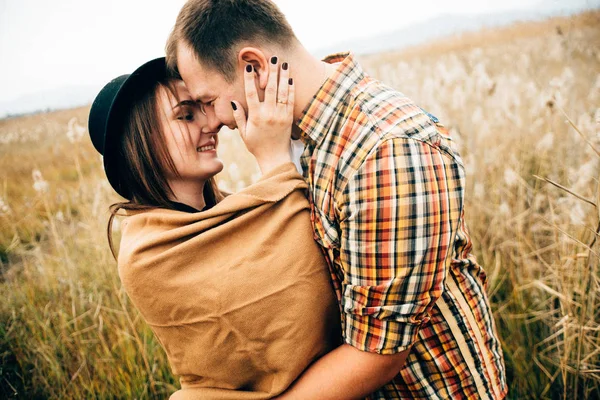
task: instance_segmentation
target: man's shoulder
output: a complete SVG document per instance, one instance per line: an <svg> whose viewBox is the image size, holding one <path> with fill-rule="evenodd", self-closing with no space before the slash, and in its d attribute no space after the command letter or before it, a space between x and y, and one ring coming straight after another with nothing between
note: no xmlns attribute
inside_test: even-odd
<svg viewBox="0 0 600 400"><path fill-rule="evenodd" d="M353 88L351 99L351 111L346 115L351 117L346 120L347 124L343 132L345 148L341 153L340 162L350 170L358 170L366 160L374 156L380 147L389 145L392 141L406 143L419 142L428 146L435 152L440 152L449 157L447 162L455 162L462 163L458 149L444 125L433 115L415 103L411 98L381 82L367 76ZM407 145L405 149L416 148Z"/></svg>
<svg viewBox="0 0 600 400"><path fill-rule="evenodd" d="M363 81L356 85L352 93L354 114L356 114L355 121L360 121L360 124L354 126L354 130L367 130L378 136L379 142L395 138L413 139L427 142L435 138L438 134L438 128L442 126L438 119L415 103L412 99L401 92L381 82L367 76Z"/></svg>

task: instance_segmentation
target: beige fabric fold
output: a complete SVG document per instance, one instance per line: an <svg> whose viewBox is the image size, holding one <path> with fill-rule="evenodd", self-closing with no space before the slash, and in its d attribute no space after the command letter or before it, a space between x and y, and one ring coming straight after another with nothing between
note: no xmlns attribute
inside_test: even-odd
<svg viewBox="0 0 600 400"><path fill-rule="evenodd" d="M307 185L290 162L279 167L245 190L229 196L212 208L204 212L190 213L161 209L129 214L122 224L122 237L118 261L121 280L130 298L154 332L165 350L174 373L180 376L182 389L172 395L170 399L268 399L281 393L316 359L332 349L340 341L338 308L325 259L313 239L308 202L305 197Z"/></svg>

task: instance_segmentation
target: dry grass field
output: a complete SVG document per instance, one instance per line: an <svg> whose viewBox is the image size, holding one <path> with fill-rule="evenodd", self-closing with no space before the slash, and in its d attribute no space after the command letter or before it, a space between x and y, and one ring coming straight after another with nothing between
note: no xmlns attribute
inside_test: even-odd
<svg viewBox="0 0 600 400"><path fill-rule="evenodd" d="M451 38L404 51L361 57L368 72L408 95L450 127L466 162L468 184L466 213L477 256L488 272L490 295L503 344L512 399L600 399L600 213L600 12L592 12L575 17L523 24ZM118 200L103 176L101 160L90 143L85 128L89 107L0 121L0 353L0 398L164 398L178 386L161 349L120 286L115 264L107 247L106 230L109 204ZM220 153L226 164L219 183L232 191L257 180L257 167L234 131L222 132Z"/></svg>

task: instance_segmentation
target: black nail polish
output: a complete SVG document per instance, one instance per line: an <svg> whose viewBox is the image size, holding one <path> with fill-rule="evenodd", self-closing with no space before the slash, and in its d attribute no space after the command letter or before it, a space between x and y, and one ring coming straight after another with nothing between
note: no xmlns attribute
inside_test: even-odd
<svg viewBox="0 0 600 400"><path fill-rule="evenodd" d="M271 60L270 60L272 64L277 64L277 60L278 60L276 56L271 57Z"/></svg>
<svg viewBox="0 0 600 400"><path fill-rule="evenodd" d="M288 81L289 85L293 85L293 79L291 78L290 77Z"/></svg>
<svg viewBox="0 0 600 400"><path fill-rule="evenodd" d="M231 105L234 111L238 110L237 109L237 106L236 105L232 100Z"/></svg>
<svg viewBox="0 0 600 400"><path fill-rule="evenodd" d="M253 66L251 64L247 64L246 67L246 71L249 73L253 71Z"/></svg>
<svg viewBox="0 0 600 400"><path fill-rule="evenodd" d="M282 70L287 70L288 68L288 63L286 62L285 61L282 65Z"/></svg>

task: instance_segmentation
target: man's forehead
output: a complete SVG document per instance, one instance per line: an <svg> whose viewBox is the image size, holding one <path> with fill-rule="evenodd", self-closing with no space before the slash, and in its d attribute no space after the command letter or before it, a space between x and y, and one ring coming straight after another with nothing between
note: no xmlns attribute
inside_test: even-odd
<svg viewBox="0 0 600 400"><path fill-rule="evenodd" d="M177 54L176 58L177 64L177 68L181 76L187 76L188 80L190 75L199 76L204 78L206 72L197 56L194 51L189 45L179 42L177 48Z"/></svg>
<svg viewBox="0 0 600 400"><path fill-rule="evenodd" d="M196 55L195 51L187 43L180 43L177 49L177 63L180 74L187 86L193 98L203 101L207 100L220 94L227 89L230 85L222 74L218 71L203 64Z"/></svg>
<svg viewBox="0 0 600 400"><path fill-rule="evenodd" d="M193 77L190 79L185 80L185 76L184 81L191 96L194 100L199 101L207 101L214 96L216 92L215 88L211 86L209 81L202 79L196 79L199 77Z"/></svg>

